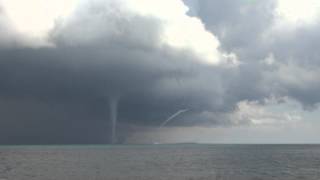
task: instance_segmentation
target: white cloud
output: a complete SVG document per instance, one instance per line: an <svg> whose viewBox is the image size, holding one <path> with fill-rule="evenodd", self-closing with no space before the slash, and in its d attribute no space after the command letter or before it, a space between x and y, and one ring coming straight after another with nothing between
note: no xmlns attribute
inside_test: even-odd
<svg viewBox="0 0 320 180"><path fill-rule="evenodd" d="M1 3L8 18L15 29L20 33L29 38L35 39L32 41L43 41L47 34L54 26L54 22L57 18L64 17L71 13L74 6L76 0L30 0L26 1L16 0L2 0Z"/></svg>
<svg viewBox="0 0 320 180"><path fill-rule="evenodd" d="M193 52L198 56L201 61L212 64L216 64L220 63L225 59L230 59L234 61L236 60L235 55L230 55L222 53L218 50L220 43L218 39L210 32L206 30L204 25L201 20L195 17L191 17L187 15L188 10L189 8L184 4L182 0L164 0L160 1L140 0L122 0L113 5L122 6L121 9L142 16L155 18L156 20L160 21L161 25L162 31L160 39L162 45L164 45L183 50L189 50ZM96 3L103 3L107 2L109 3L114 1L96 0Z"/></svg>
<svg viewBox="0 0 320 180"><path fill-rule="evenodd" d="M71 17L79 22L86 21L83 12L73 12L81 9L87 9L97 5L100 9L104 8L105 19L91 19L92 23L88 25L93 27L82 27L84 24L78 24L76 28L83 28L86 35L82 34L77 37L77 39L95 37L99 37L99 33L104 33L104 37L109 32L111 39L117 31L122 30L118 26L114 27L113 21L118 17L128 14L134 15L126 22L119 22L129 24L135 21L134 16L136 15L148 18L153 18L160 23L161 32L158 43L163 46L168 46L173 48L192 52L197 56L199 61L210 64L228 63L229 62L236 64L237 59L234 54L223 53L218 50L220 43L218 39L210 32L206 30L204 25L201 20L195 17L191 17L187 15L188 7L184 4L182 0L164 0L160 1L154 0L95 0L91 1L85 0L32 0L28 1L12 0L3 0L2 4L8 17L17 31L33 41L33 44L42 45L50 45L48 39L48 33L54 28L56 20L68 21ZM143 36L145 32L140 32L139 36ZM104 30L100 26L108 26ZM114 9L120 10L113 13ZM90 18L95 18L93 14ZM139 26L139 24L134 24L134 26ZM139 29L143 31L143 26ZM91 30L85 32L85 29ZM108 13L110 16L108 19Z"/></svg>
<svg viewBox="0 0 320 180"><path fill-rule="evenodd" d="M300 113L288 108L287 109L287 104L280 104L275 100L271 100L269 99L265 105L262 105L255 101L242 101L237 104L237 110L233 113L231 114L231 118L235 123L240 122L237 124L241 124L241 122L245 122L246 121L250 122L250 124L255 125L269 125L273 126L278 125L286 125L286 126L295 124L301 120L301 116Z"/></svg>
<svg viewBox="0 0 320 180"><path fill-rule="evenodd" d="M320 1L316 0L279 0L277 1L278 5L276 11L276 13L286 21L289 23L297 24L306 23L312 23L317 20L318 17L320 12Z"/></svg>

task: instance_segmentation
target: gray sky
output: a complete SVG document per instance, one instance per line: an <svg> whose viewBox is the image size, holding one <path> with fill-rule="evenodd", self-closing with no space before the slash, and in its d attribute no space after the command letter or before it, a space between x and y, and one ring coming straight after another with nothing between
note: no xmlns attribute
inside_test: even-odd
<svg viewBox="0 0 320 180"><path fill-rule="evenodd" d="M317 136L320 129L318 104L320 100L320 56L319 52L320 4L317 0L268 0L264 1L252 0L165 0L161 1L151 0L71 0L39 1L0 0L0 9L0 144L99 143L110 142L110 122L108 108L108 101L115 96L119 99L117 133L118 139L130 143L171 142L238 143L319 143ZM168 117L184 109L189 109L175 118L164 127L158 128Z"/></svg>

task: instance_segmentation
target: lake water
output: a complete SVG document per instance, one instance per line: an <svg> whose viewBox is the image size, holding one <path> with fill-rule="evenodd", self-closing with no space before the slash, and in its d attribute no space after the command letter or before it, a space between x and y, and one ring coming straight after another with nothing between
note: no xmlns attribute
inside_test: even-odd
<svg viewBox="0 0 320 180"><path fill-rule="evenodd" d="M195 180L296 180L320 180L320 145L211 145L189 144L179 144L177 145L131 145L75 146L0 146L0 180L114 180L178 180L182 179Z"/></svg>

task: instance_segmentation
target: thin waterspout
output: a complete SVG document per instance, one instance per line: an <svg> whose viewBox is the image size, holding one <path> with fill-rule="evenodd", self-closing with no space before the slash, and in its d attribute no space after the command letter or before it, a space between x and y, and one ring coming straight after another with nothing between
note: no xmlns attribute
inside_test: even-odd
<svg viewBox="0 0 320 180"><path fill-rule="evenodd" d="M118 108L119 98L117 97L110 97L109 100L110 115L111 127L111 143L114 144L117 142L117 131L116 133L117 125Z"/></svg>
<svg viewBox="0 0 320 180"><path fill-rule="evenodd" d="M160 126L159 128L162 128L163 127L175 118L181 114L186 112L190 110L188 109L182 109L178 111L165 120Z"/></svg>

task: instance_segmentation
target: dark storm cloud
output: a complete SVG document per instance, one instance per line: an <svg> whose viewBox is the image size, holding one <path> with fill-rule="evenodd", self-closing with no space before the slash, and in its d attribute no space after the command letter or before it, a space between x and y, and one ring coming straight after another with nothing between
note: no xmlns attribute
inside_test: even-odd
<svg viewBox="0 0 320 180"><path fill-rule="evenodd" d="M275 1L246 1L248 0L234 1L230 0L224 1L214 1L206 0L202 1L190 0L185 2L190 4L192 11L196 11L197 16L201 19L209 30L217 36L221 44L221 48L227 51L236 53L241 63L239 67L228 74L229 78L227 79L225 84L228 95L225 100L230 102L232 104L244 100L255 100L262 101L271 95L269 85L265 85L263 72L266 68L264 64L261 64L261 60L265 58L270 53L264 42L263 36L273 24L274 20ZM192 7L193 3L197 6Z"/></svg>
<svg viewBox="0 0 320 180"><path fill-rule="evenodd" d="M168 46L158 46L164 24L155 17L124 13L116 15L108 14L108 10L100 7L91 9L80 9L76 15L65 21L58 22L50 34L50 40L56 47L29 48L22 46L0 49L1 64L0 68L0 94L5 103L2 105L5 111L2 115L1 127L6 128L0 140L1 143L102 143L108 141L108 100L115 96L119 97L119 123L126 125L158 126L169 116L180 109L187 108L191 111L184 116L201 117L203 111L211 112L230 111L233 105L224 103L225 91L221 74L227 75L234 67L222 67L201 63L201 58L189 50L178 49ZM189 118L191 122L185 121L177 125L191 125L200 124ZM125 128L119 135L127 133ZM210 118L203 120L208 123ZM210 122L215 123L214 118Z"/></svg>
<svg viewBox="0 0 320 180"><path fill-rule="evenodd" d="M193 1L187 0L191 8L190 15L201 17L206 27L220 40L222 52L235 52L240 62L239 66L209 65L201 62L201 57L197 56L192 50L177 48L167 45L159 45L165 24L156 17L125 12L121 8L110 11L108 7L96 5L84 6L77 10L75 14L69 18L56 22L55 28L50 32L49 40L55 47L30 48L24 45L10 46L0 49L0 68L1 130L0 143L101 143L108 142L109 131L108 116L108 100L115 96L119 97L119 136L127 136L132 125L157 127L169 116L182 109L190 109L167 126L183 126L206 125L227 126L251 123L248 121L234 122L228 115L236 110L237 104L242 101L256 101L263 104L266 98L273 96L288 96L297 100L307 107L319 103L319 72L318 33L318 25L299 28L290 34L283 31L276 32L271 30L275 22L274 10L275 1L238 1L228 0L224 1L210 0ZM0 34L13 33L13 38L20 37L11 31L3 20L0 12ZM1 38L0 46L11 44ZM268 57L272 58L274 62L266 62Z"/></svg>

